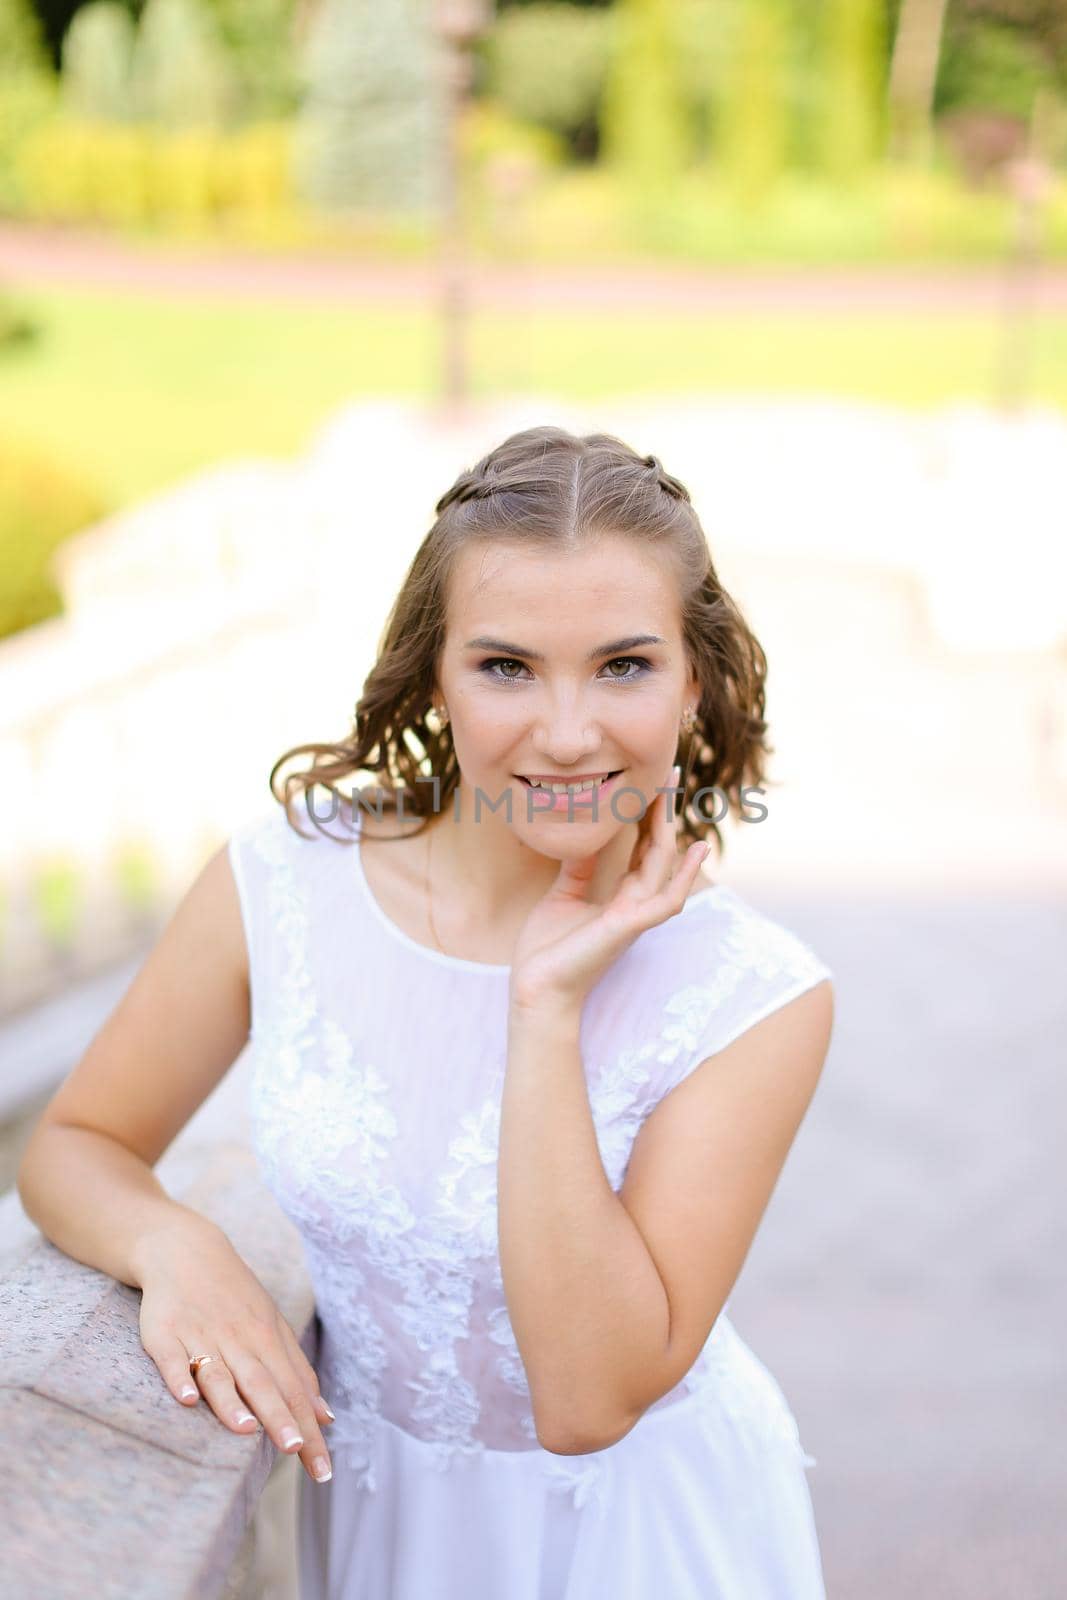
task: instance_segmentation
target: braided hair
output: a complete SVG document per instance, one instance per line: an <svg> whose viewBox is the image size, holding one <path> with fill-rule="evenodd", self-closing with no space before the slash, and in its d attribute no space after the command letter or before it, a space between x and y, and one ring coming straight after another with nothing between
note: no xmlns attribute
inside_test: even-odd
<svg viewBox="0 0 1067 1600"><path fill-rule="evenodd" d="M290 815L291 790L301 794L320 784L337 797L336 784L346 776L385 776L377 788L382 804L394 810L401 789L405 815L424 817L446 806L460 776L450 731L429 718L438 661L444 644L448 584L459 552L473 542L552 551L571 551L603 536L633 538L666 554L676 574L685 650L701 686L694 727L680 733L678 758L684 772L680 828L690 841L713 835L722 855L723 841L715 809L725 795L729 812L743 814L743 788L766 783L765 683L767 664L761 645L717 575L706 538L687 488L654 454L641 455L610 433L577 434L546 424L514 433L459 475L434 505L435 519L416 552L387 619L374 664L362 688L349 735L334 743L297 745L281 755L270 773L271 790ZM280 770L292 757L311 755L311 765L279 782ZM710 818L700 797L717 790Z"/></svg>

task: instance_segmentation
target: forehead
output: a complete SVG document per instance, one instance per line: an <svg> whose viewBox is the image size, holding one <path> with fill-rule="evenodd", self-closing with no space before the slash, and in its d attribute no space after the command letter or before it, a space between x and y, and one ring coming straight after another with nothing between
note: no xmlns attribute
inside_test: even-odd
<svg viewBox="0 0 1067 1600"><path fill-rule="evenodd" d="M506 618L513 634L522 631L520 624L563 625L569 633L578 628L601 635L608 619L616 619L626 628L670 635L680 628L680 602L677 583L667 552L639 547L635 540L606 535L575 550L530 547L524 550L498 541L465 546L454 564L447 596L448 632L486 631L491 626L500 631Z"/></svg>

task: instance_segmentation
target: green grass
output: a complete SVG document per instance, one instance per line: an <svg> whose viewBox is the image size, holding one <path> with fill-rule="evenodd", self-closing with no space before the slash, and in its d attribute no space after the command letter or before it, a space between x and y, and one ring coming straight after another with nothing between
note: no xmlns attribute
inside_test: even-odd
<svg viewBox="0 0 1067 1600"><path fill-rule="evenodd" d="M155 297L143 294L67 290L16 294L42 327L38 342L0 355L0 432L45 449L62 465L82 473L114 504L123 504L209 463L239 456L292 454L305 446L316 427L344 402L388 394L429 399L437 388L438 332L433 310ZM917 313L819 315L786 310L750 315L615 309L606 312L481 313L471 331L474 386L480 396L529 391L586 401L626 394L802 393L847 396L904 407L928 407L959 399L989 401L994 393L1001 334L994 320L968 314ZM1030 399L1067 409L1067 314L1047 313L1031 329Z"/></svg>

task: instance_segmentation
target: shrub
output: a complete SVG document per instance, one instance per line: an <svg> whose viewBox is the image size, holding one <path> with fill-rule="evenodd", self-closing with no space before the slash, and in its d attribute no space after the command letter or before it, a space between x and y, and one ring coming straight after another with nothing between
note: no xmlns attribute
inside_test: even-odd
<svg viewBox="0 0 1067 1600"><path fill-rule="evenodd" d="M58 117L41 124L24 142L17 167L19 208L26 214L50 220L112 222L130 226L177 225L183 227L208 226L230 213L238 217L272 216L292 207L291 124L256 124L228 133L208 128L159 129L136 123L110 124Z"/></svg>
<svg viewBox="0 0 1067 1600"><path fill-rule="evenodd" d="M205 0L222 40L234 79L240 119L244 122L269 121L294 114L299 106L299 55L295 30L295 0Z"/></svg>
<svg viewBox="0 0 1067 1600"><path fill-rule="evenodd" d="M621 0L603 99L601 118L605 153L611 165L639 191L663 200L665 187L686 167L692 153L694 129L691 108L683 100L680 39L669 0Z"/></svg>
<svg viewBox="0 0 1067 1600"><path fill-rule="evenodd" d="M117 848L114 854L112 866L114 879L120 900L135 918L142 919L149 917L154 910L160 889L160 879L158 867L151 849L143 844L130 841Z"/></svg>
<svg viewBox="0 0 1067 1600"><path fill-rule="evenodd" d="M0 0L0 208L7 209L17 202L17 180L13 174L20 147L29 133L52 113L57 93L55 76L45 49L40 26L28 0Z"/></svg>
<svg viewBox="0 0 1067 1600"><path fill-rule="evenodd" d="M305 51L306 92L301 105L294 144L296 182L301 196L324 211L353 214L388 213L426 217L436 212L440 204L444 106L433 38L423 23L423 6L415 0L321 0L309 29Z"/></svg>
<svg viewBox="0 0 1067 1600"><path fill-rule="evenodd" d="M885 135L885 81L887 68L884 10L880 0L826 0L822 24L824 32L821 84L821 153L823 170L838 181L850 181L862 175L883 155Z"/></svg>
<svg viewBox="0 0 1067 1600"><path fill-rule="evenodd" d="M169 128L216 126L225 123L236 110L237 84L214 18L197 0L147 0L137 31L132 61L131 82L133 105L138 116Z"/></svg>
<svg viewBox="0 0 1067 1600"><path fill-rule="evenodd" d="M74 117L121 122L131 115L131 72L136 28L129 12L118 0L92 0L74 15L62 42L61 73L63 105Z"/></svg>
<svg viewBox="0 0 1067 1600"><path fill-rule="evenodd" d="M75 859L57 855L48 860L33 873L31 881L31 894L34 913L49 944L59 953L66 954L73 948L85 907L85 893L81 871Z"/></svg>
<svg viewBox="0 0 1067 1600"><path fill-rule="evenodd" d="M611 11L584 8L554 0L547 0L502 14L482 45L488 95L517 122L541 126L562 135L584 152L591 151L610 55L614 18Z"/></svg>
<svg viewBox="0 0 1067 1600"><path fill-rule="evenodd" d="M49 571L51 553L68 537L100 519L105 509L97 493L78 479L35 454L5 443L0 444L0 638L62 612L62 600Z"/></svg>

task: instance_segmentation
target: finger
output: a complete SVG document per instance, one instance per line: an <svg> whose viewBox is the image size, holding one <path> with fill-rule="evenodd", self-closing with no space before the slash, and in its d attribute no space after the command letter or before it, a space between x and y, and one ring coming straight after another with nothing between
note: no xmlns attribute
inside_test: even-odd
<svg viewBox="0 0 1067 1600"><path fill-rule="evenodd" d="M648 848L642 859L637 875L640 888L648 897L654 895L670 881L677 853L676 841L677 819L673 816L670 794L657 792ZM673 764L662 785L665 789L674 785L679 774L679 767Z"/></svg>
<svg viewBox="0 0 1067 1600"><path fill-rule="evenodd" d="M317 1374L307 1357L287 1319L279 1317L280 1332L287 1353L302 1380L319 1422L329 1424L337 1419L322 1395Z"/></svg>
<svg viewBox="0 0 1067 1600"><path fill-rule="evenodd" d="M162 1341L144 1345L146 1351L155 1363L168 1389L176 1399L187 1406L196 1404L200 1396L200 1391L189 1370L189 1357L184 1345L177 1337L169 1337Z"/></svg>
<svg viewBox="0 0 1067 1600"><path fill-rule="evenodd" d="M245 1400L261 1419L268 1434L279 1449L288 1454L298 1454L310 1477L323 1481L332 1473L327 1447L308 1395L296 1370L283 1351L279 1340L277 1349L266 1349L261 1357L238 1347L229 1352L236 1381ZM319 1462L324 1464L321 1477L316 1469Z"/></svg>
<svg viewBox="0 0 1067 1600"><path fill-rule="evenodd" d="M680 863L674 875L664 889L673 910L680 911L687 899L700 868L711 848L705 841L695 841L689 847L683 856L678 859Z"/></svg>
<svg viewBox="0 0 1067 1600"><path fill-rule="evenodd" d="M651 836L651 819L647 813L637 824L628 864L627 871L636 877L641 865L646 857Z"/></svg>
<svg viewBox="0 0 1067 1600"><path fill-rule="evenodd" d="M187 1345L187 1349L194 1350L197 1355L212 1353L213 1358L199 1367L193 1380L210 1407L222 1422L234 1432L253 1433L257 1419L237 1391L232 1374L218 1349L207 1340L196 1343ZM191 1356L186 1356L186 1370L188 1374Z"/></svg>

